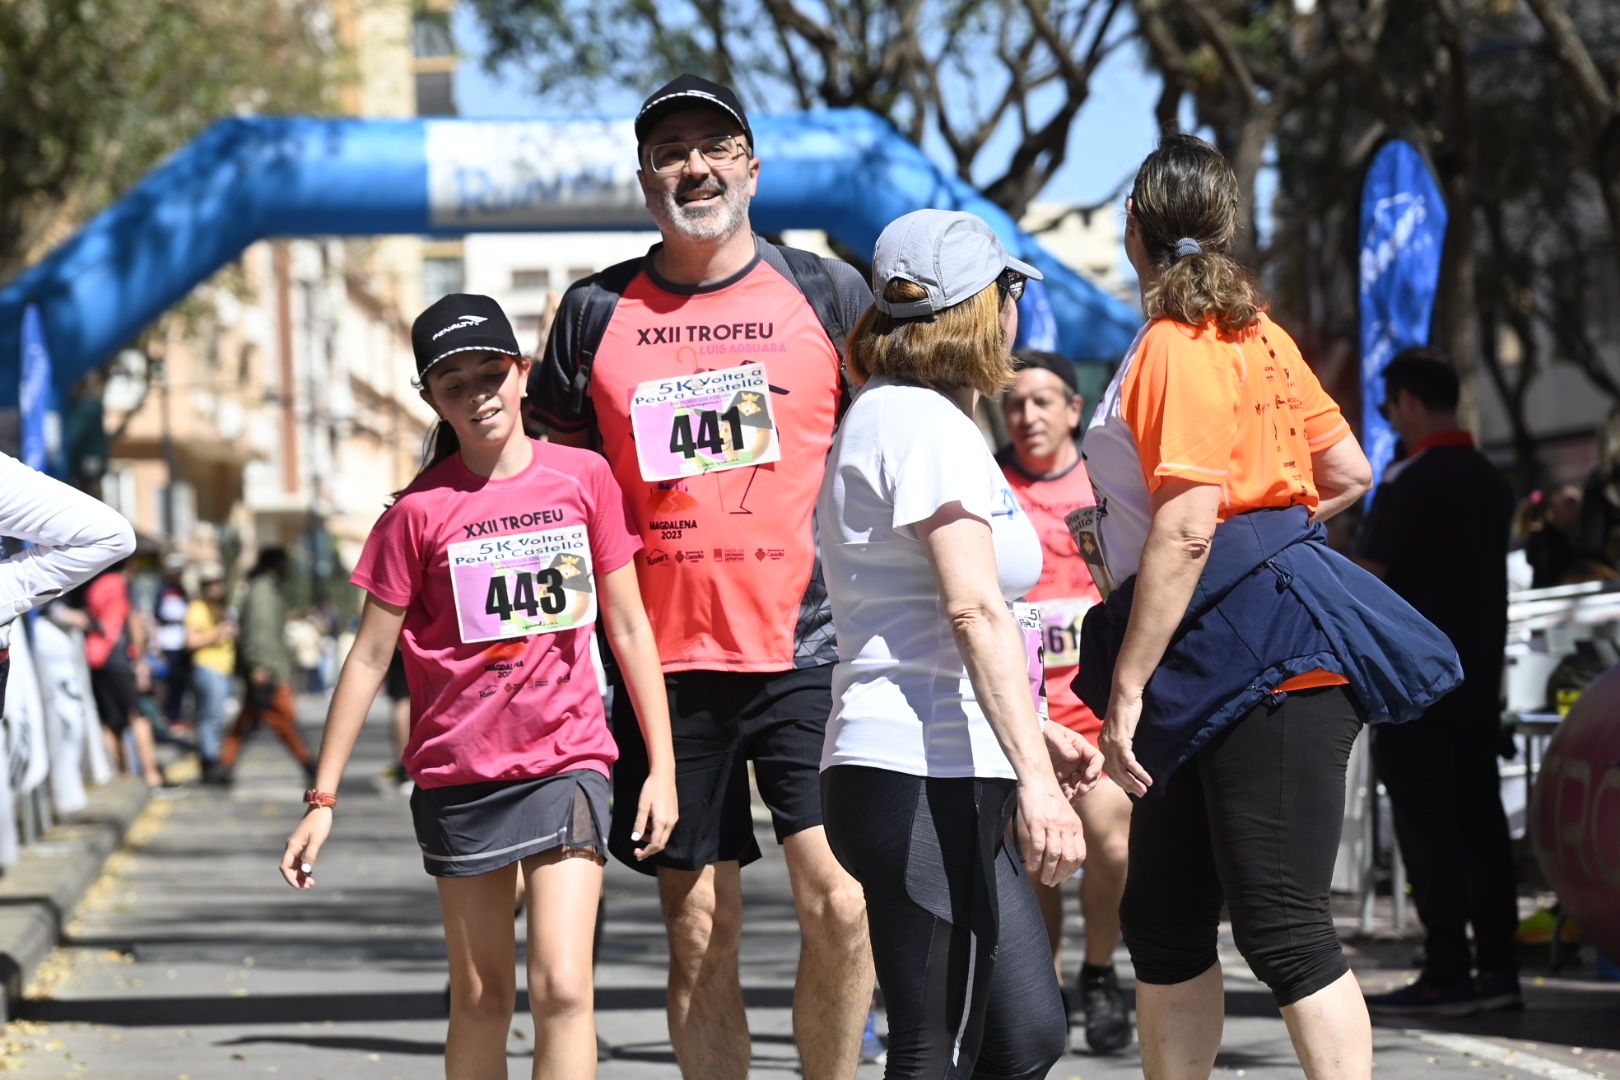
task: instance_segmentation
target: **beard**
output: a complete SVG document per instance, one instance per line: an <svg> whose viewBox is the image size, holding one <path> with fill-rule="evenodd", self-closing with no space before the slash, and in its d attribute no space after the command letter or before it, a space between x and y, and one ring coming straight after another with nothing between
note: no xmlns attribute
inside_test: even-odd
<svg viewBox="0 0 1620 1080"><path fill-rule="evenodd" d="M746 225L750 199L745 185L737 182L727 183L712 174L704 179L684 181L675 188L660 191L652 206L652 214L661 226L666 226L689 240L710 241L726 238ZM719 202L708 206L695 207L682 204L680 197L696 193L720 196Z"/></svg>

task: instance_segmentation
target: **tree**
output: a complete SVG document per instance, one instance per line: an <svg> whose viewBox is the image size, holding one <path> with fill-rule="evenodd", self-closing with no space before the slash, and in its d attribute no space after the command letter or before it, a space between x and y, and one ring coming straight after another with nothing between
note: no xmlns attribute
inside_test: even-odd
<svg viewBox="0 0 1620 1080"><path fill-rule="evenodd" d="M1017 217L1066 160L1070 130L1088 95L1090 77L1106 57L1132 37L1119 0L900 0L829 0L810 6L787 0L641 0L588 4L549 0L471 0L492 42L487 64L520 61L529 66L541 94L588 100L605 82L647 89L681 71L701 72L739 87L752 102L815 107L863 107L886 117L917 144L943 147L958 174ZM1010 133L1010 151L994 136Z"/></svg>
<svg viewBox="0 0 1620 1080"><path fill-rule="evenodd" d="M156 163L220 117L245 112L323 110L336 49L325 26L324 5L314 0L195 0L180 5L169 0L10 0L0 5L0 280L8 279L137 180Z"/></svg>

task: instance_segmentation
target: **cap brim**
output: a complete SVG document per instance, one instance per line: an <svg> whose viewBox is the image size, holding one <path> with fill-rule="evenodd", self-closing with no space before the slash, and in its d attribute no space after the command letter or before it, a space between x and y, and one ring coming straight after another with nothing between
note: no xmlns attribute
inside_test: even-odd
<svg viewBox="0 0 1620 1080"><path fill-rule="evenodd" d="M418 379L422 379L440 362L448 357L459 353L471 351L490 352L521 358L523 354L519 349L506 345L490 343L464 345L439 354L418 370Z"/></svg>
<svg viewBox="0 0 1620 1080"><path fill-rule="evenodd" d="M1006 266L1030 279L1039 280L1044 280L1043 273L1031 265L1008 255L1006 259Z"/></svg>

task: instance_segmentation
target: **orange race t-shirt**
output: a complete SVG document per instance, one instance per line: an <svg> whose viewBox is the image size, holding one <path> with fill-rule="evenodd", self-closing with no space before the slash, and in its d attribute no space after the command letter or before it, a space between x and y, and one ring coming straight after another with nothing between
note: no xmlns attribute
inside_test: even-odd
<svg viewBox="0 0 1620 1080"><path fill-rule="evenodd" d="M1078 461L1068 472L1050 479L1038 479L1020 469L1009 447L997 458L1009 486L1034 527L1042 545L1043 565L1039 583L1027 593L1027 599L1040 608L1044 633L1045 685L1049 718L1095 742L1102 723L1076 695L1071 685L1079 664L1079 647L1082 619L1091 606L1100 601L1100 594L1063 518L1072 508L1094 504L1092 485L1084 464Z"/></svg>
<svg viewBox="0 0 1620 1080"><path fill-rule="evenodd" d="M569 375L557 334L571 318L566 297L531 395L540 387L537 415L564 430L594 422L602 448L625 495L627 518L644 539L637 572L665 670L779 671L833 661L831 627L817 565L813 513L843 392L839 356L811 305L760 245L761 256L727 282L688 290L654 277L651 257L622 293L596 353L583 415L569 416L564 401ZM861 289L859 272L837 263Z"/></svg>
<svg viewBox="0 0 1620 1080"><path fill-rule="evenodd" d="M1144 327L1098 405L1085 439L1086 461L1098 498L1103 555L1114 581L1123 581L1137 570L1152 513L1151 498L1168 476L1221 486L1219 521L1252 510L1302 505L1313 511L1319 502L1309 458L1343 440L1351 432L1336 403L1326 394L1290 336L1262 313L1258 324L1236 341L1221 339L1212 323L1200 328L1161 318ZM1279 686L1282 690L1343 683L1342 676L1309 672Z"/></svg>

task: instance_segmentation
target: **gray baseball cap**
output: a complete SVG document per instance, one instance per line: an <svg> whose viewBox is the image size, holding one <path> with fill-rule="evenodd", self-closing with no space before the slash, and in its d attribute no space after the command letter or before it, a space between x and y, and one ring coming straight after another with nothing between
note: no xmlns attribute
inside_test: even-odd
<svg viewBox="0 0 1620 1080"><path fill-rule="evenodd" d="M895 318L933 314L962 302L989 286L1008 268L1036 281L1044 277L1038 269L1007 254L996 234L981 218L966 212L924 209L904 215L888 225L877 240L872 266L874 302L878 309ZM927 296L921 300L898 302L885 300L882 294L889 281L898 277L926 288Z"/></svg>

